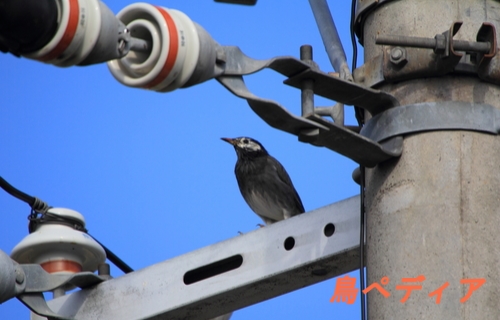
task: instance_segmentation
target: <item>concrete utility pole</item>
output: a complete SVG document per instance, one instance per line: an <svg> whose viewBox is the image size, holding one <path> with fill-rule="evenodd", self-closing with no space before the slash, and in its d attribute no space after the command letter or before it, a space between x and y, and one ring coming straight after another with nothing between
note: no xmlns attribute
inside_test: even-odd
<svg viewBox="0 0 500 320"><path fill-rule="evenodd" d="M391 280L384 288L392 294L387 298L375 290L368 294L368 319L500 319L500 177L500 138L496 135L479 129L487 122L498 130L500 102L500 77L495 30L500 22L500 2L491 0L436 0L366 1L358 0L356 28L364 46L365 64L354 74L357 82L364 79L365 84L390 93L398 99L402 107L419 103L423 104L386 118L385 127L403 131L404 147L401 157L389 160L366 172L367 248L367 285L378 282L386 275ZM464 302L460 302L471 286L459 281L474 278L483 278L487 281ZM408 300L400 303L407 291L395 289L399 285L422 285L421 289L413 290ZM429 294L448 282L439 304ZM420 275L426 276L423 282L404 283L402 278L415 278ZM405 133L401 127L422 126L428 129ZM493 105L492 110L476 112L484 105ZM446 34L435 37L452 27L448 38ZM459 25L457 21L464 22L459 31L453 36ZM428 40L412 39L408 37L422 37ZM434 42L436 50L429 48ZM471 119L471 113L478 118Z"/></svg>

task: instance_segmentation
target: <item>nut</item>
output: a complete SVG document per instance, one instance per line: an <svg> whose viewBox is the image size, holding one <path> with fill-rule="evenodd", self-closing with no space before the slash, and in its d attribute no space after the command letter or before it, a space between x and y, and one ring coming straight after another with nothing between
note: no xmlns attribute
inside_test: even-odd
<svg viewBox="0 0 500 320"><path fill-rule="evenodd" d="M407 63L407 58L406 51L404 48L400 47L395 47L391 49L390 56L390 62L397 66L402 66Z"/></svg>
<svg viewBox="0 0 500 320"><path fill-rule="evenodd" d="M21 284L24 282L25 278L24 272L19 268L21 267L17 267L15 270L16 276L16 283Z"/></svg>

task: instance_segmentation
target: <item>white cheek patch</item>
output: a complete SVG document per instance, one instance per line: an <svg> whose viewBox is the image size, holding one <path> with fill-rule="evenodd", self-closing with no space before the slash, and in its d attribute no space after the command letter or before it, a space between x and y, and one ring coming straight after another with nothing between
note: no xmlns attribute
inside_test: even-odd
<svg viewBox="0 0 500 320"><path fill-rule="evenodd" d="M261 150L261 148L258 144L251 141L250 141L247 143L246 144L241 141L238 144L239 147L244 149L248 149L253 151L257 151Z"/></svg>

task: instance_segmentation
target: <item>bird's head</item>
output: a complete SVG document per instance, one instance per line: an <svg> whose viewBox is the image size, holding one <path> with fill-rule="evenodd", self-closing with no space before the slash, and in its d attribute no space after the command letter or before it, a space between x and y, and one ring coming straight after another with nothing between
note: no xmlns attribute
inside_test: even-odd
<svg viewBox="0 0 500 320"><path fill-rule="evenodd" d="M227 142L234 146L235 149L239 158L244 158L262 156L268 155L268 153L261 143L251 138L247 137L240 137L236 138L221 138L222 140Z"/></svg>

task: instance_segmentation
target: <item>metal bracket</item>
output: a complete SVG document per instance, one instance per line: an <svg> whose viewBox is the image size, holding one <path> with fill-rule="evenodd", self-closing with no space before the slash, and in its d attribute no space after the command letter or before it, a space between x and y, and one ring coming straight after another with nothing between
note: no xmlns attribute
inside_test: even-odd
<svg viewBox="0 0 500 320"><path fill-rule="evenodd" d="M20 265L15 261L10 258L6 253L0 250L0 304L24 292L26 287L26 277L24 272Z"/></svg>
<svg viewBox="0 0 500 320"><path fill-rule="evenodd" d="M278 103L274 101L260 98L250 92L243 81L242 75L253 73L268 67L288 77L284 83L300 89L305 80L313 80L313 93L345 104L358 106L373 113L377 113L400 104L392 95L381 91L365 87L319 71L313 63L307 63L293 57L278 57L267 60L254 60L243 54L238 47L223 47L225 51L224 58L224 73L216 78L219 82L235 95L246 100L254 112L272 127L279 129L298 136L300 141L312 143L317 146L323 146L342 154L367 167L372 167L380 162L399 155L402 150L402 142L394 141L389 149L342 126L325 120L318 116L310 115L303 117L293 115Z"/></svg>
<svg viewBox="0 0 500 320"><path fill-rule="evenodd" d="M51 291L64 286L86 288L98 284L106 279L90 272L83 272L69 275L53 274L48 274L39 264L19 264L13 260L6 254L0 250L0 303L12 298L16 297L31 310L40 315L55 319L68 319L53 312L48 306L42 293L43 292Z"/></svg>
<svg viewBox="0 0 500 320"><path fill-rule="evenodd" d="M433 39L429 38L424 38L388 35L384 36L379 36L376 41L377 44L392 45L396 45L396 47L385 47L383 53L383 78L390 82L399 81L408 79L442 75L452 72L461 59L463 55L454 51L458 45L462 43L469 44L469 42L453 40L454 35L458 32L463 22L454 22L449 29L441 34L437 34ZM426 50L421 48L433 49L433 51ZM486 45L484 42L480 45Z"/></svg>
<svg viewBox="0 0 500 320"><path fill-rule="evenodd" d="M359 268L359 195L294 217L168 260L102 283L92 288L76 291L49 301L49 307L63 317L82 320L89 319L208 319L238 309L332 278Z"/></svg>
<svg viewBox="0 0 500 320"><path fill-rule="evenodd" d="M52 291L53 290L64 286L71 287L87 288L107 280L104 278L90 272L82 272L68 275L54 274L47 273L40 265L34 264L30 264L28 265L21 265L26 275L26 287L24 293L16 297L32 311L39 315L55 319L68 319L67 317L63 317L52 311L48 306L42 292Z"/></svg>
<svg viewBox="0 0 500 320"><path fill-rule="evenodd" d="M297 74L286 75L290 78L284 81L284 83L293 87L300 89L300 85L303 80L308 79L314 80L314 93L323 97L345 104L358 106L374 114L392 107L399 106L399 102L395 97L388 93L383 91L370 88L351 82L339 78L316 70L309 69Z"/></svg>
<svg viewBox="0 0 500 320"><path fill-rule="evenodd" d="M346 128L326 120L317 115L312 115L307 117L328 128L327 132L320 129L316 132L312 132L299 136L299 140L316 145L321 145L333 150L343 155L350 154L351 159L365 166L370 168L392 157L396 157L401 155L403 146L403 139L399 137L385 141L381 143L374 143L374 140L364 137L359 134L355 134ZM370 157L366 157L366 154L370 154Z"/></svg>
<svg viewBox="0 0 500 320"><path fill-rule="evenodd" d="M386 109L399 105L398 100L390 94L376 89L368 88L363 86L320 71L317 67L315 63L305 62L291 56L276 57L268 60L258 60L252 59L245 55L238 47L230 46L223 47L225 53L224 70L217 80L222 76L238 76L247 75L268 68L273 70L289 78L283 82L300 90L302 81L310 79L314 81L314 93L332 100L349 105L356 105L370 112L375 112L382 109Z"/></svg>
<svg viewBox="0 0 500 320"><path fill-rule="evenodd" d="M384 48L383 54L374 58L355 70L354 77L358 83L372 87L384 82L394 82L432 76L438 76L454 72L478 75L482 80L500 85L500 57L497 57L497 46L495 25L484 22L477 35L476 42L459 40L453 40L454 35L460 30L462 22L458 21L452 24L449 30L437 35L433 38L427 38L387 35L379 36L376 41L377 44L391 45L396 47L388 46Z"/></svg>
<svg viewBox="0 0 500 320"><path fill-rule="evenodd" d="M252 110L271 126L298 136L300 141L310 143L317 146L324 146L332 150L344 155L366 167L373 167L380 162L401 154L402 148L402 143L394 149L396 152L390 151L378 143L370 140L346 128L327 121L318 116L312 115L306 118L293 115L276 102L260 98L254 95L247 89L241 76L221 76L216 79L234 94L239 97L246 99Z"/></svg>
<svg viewBox="0 0 500 320"><path fill-rule="evenodd" d="M476 57L476 63L478 63L477 71L478 75L482 80L496 84L500 84L500 57L496 54L498 49L497 48L496 30L494 25L490 23L484 22L478 32L477 37L477 42L486 42L491 44L491 49L488 53L478 54Z"/></svg>
<svg viewBox="0 0 500 320"><path fill-rule="evenodd" d="M428 38L392 35L382 35L377 37L376 44L385 45L393 45L409 47L433 49L435 53L447 57L451 54L456 54L456 51L460 51L480 53L486 54L491 52L492 50L493 43L482 41L478 42L459 40L453 40L453 36L458 32L462 24L462 21L454 21L449 29L441 34L437 34L434 38Z"/></svg>
<svg viewBox="0 0 500 320"><path fill-rule="evenodd" d="M477 104L465 102L460 102L449 101L445 102L428 102L402 106L388 110L375 116L368 121L361 131L362 135L376 141L382 141L396 137L412 133L428 131L445 130L459 130L474 131L492 134L498 134L500 131L500 110L488 104Z"/></svg>

